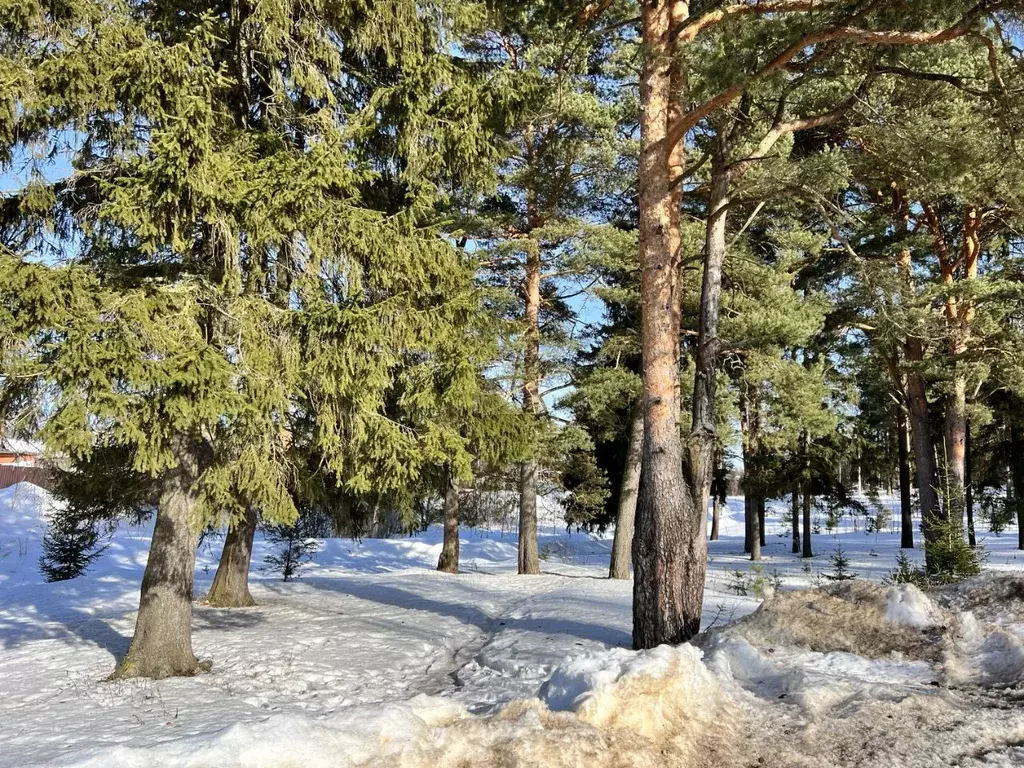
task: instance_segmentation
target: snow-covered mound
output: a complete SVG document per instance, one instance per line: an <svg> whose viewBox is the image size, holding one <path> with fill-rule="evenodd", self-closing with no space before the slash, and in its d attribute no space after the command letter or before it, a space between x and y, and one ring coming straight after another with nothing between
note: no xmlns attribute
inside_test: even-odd
<svg viewBox="0 0 1024 768"><path fill-rule="evenodd" d="M991 605L991 596L1015 593L1014 577L991 575L929 594L908 585L888 587L859 581L776 595L749 616L704 636L701 643L707 654L707 666L744 708L752 723L762 723L767 732L791 734L772 746L754 724L749 750L772 757L760 765L862 765L867 766L1020 765L1020 746L1024 731L1024 613L1008 608L979 619L967 608Z"/></svg>

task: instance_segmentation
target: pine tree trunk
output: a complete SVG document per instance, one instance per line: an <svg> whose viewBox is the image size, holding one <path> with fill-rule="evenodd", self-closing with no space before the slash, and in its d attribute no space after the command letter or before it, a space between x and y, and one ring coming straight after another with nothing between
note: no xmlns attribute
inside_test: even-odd
<svg viewBox="0 0 1024 768"><path fill-rule="evenodd" d="M1024 428L1017 426L1013 426L1010 431L1011 443L1011 477L1012 493L1015 505L1018 529L1018 550L1024 550Z"/></svg>
<svg viewBox="0 0 1024 768"><path fill-rule="evenodd" d="M744 471L742 482L742 487L744 498L744 554L752 554L754 535L752 501L752 491L750 487L750 471L752 455L750 434L751 430L749 404L744 391L741 387L739 408L740 412L741 440L741 448Z"/></svg>
<svg viewBox="0 0 1024 768"><path fill-rule="evenodd" d="M679 431L680 414L678 340L680 326L678 284L678 232L673 232L672 195L666 143L672 88L671 78L670 7L666 0L641 5L645 51L641 81L641 142L639 180L639 219L642 309L642 366L645 436L634 543L633 644L636 650L686 641L699 631L706 566L705 514L698 510L700 492L695 495L684 474L682 442ZM685 10L686 3L675 3Z"/></svg>
<svg viewBox="0 0 1024 768"><path fill-rule="evenodd" d="M934 541L937 534L934 524L941 514L937 490L938 477L936 468L934 444L931 435L926 384L920 372L912 369L906 375L906 394L913 445L913 452L925 543L926 568L930 568L928 545ZM912 252L908 247L900 251L900 265L908 301L916 294L912 268ZM924 362L924 349L919 336L908 335L903 344L904 357L911 366ZM909 214L904 203L898 203L896 207L902 220L902 227L908 231Z"/></svg>
<svg viewBox="0 0 1024 768"><path fill-rule="evenodd" d="M812 498L809 489L805 488L803 500L803 537L802 558L809 558L813 557L812 545L811 541L812 525L811 517L812 515Z"/></svg>
<svg viewBox="0 0 1024 768"><path fill-rule="evenodd" d="M710 536L710 541L715 541L719 540L719 527L721 504L719 494L716 491L713 495L712 503L713 507L712 520L712 526Z"/></svg>
<svg viewBox="0 0 1024 768"><path fill-rule="evenodd" d="M801 549L800 530L800 496L798 487L794 486L792 493L792 503L791 507L792 525L792 553L800 553Z"/></svg>
<svg viewBox="0 0 1024 768"><path fill-rule="evenodd" d="M755 537L754 532L755 507L749 491L744 488L744 554L751 554L753 551Z"/></svg>
<svg viewBox="0 0 1024 768"><path fill-rule="evenodd" d="M609 575L613 579L629 579L635 516L639 489L644 439L643 408L637 403L630 412L630 429L618 503Z"/></svg>
<svg viewBox="0 0 1024 768"><path fill-rule="evenodd" d="M163 481L151 546L141 588L140 604L134 636L127 652L114 671L112 678L146 677L155 679L196 674L202 668L191 649L191 627L194 569L198 537L190 526L190 518L197 499L193 487L199 472L198 450L185 439L179 439L177 453L180 466L167 472Z"/></svg>
<svg viewBox="0 0 1024 768"><path fill-rule="evenodd" d="M970 547L976 547L977 543L975 529L973 495L973 487L971 471L971 437L970 424L966 424L965 443L965 460L964 493L968 538Z"/></svg>
<svg viewBox="0 0 1024 768"><path fill-rule="evenodd" d="M901 548L914 548L914 539L912 509L910 456L909 443L909 433L906 414L901 403L897 408L897 428L901 521Z"/></svg>
<svg viewBox="0 0 1024 768"><path fill-rule="evenodd" d="M951 293L946 296L945 309L948 331L948 352L954 366L951 391L947 399L944 428L946 483L946 519L955 521L957 531L963 524L966 497L967 407L967 381L961 369L960 357L967 351L974 311L972 301L967 297L961 302ZM962 280L971 281L976 277L980 243L977 235L981 220L978 209L967 205L962 222L963 240L963 252L959 260L962 268ZM934 207L926 202L924 206L926 218L935 240L943 282L948 288L956 282L956 269Z"/></svg>
<svg viewBox="0 0 1024 768"><path fill-rule="evenodd" d="M523 406L526 413L536 417L539 411L540 369L539 321L541 272L539 245L535 240L531 240L527 248L526 275L526 306L525 310L526 330L525 336ZM518 559L518 573L523 574L540 574L537 529L537 460L532 457L521 466L520 488Z"/></svg>
<svg viewBox="0 0 1024 768"><path fill-rule="evenodd" d="M759 546L763 548L766 544L765 534L766 512L766 501L763 496L759 496L757 512L758 516L758 534Z"/></svg>
<svg viewBox="0 0 1024 768"><path fill-rule="evenodd" d="M947 488L947 517L962 526L965 508L966 452L967 429L966 406L966 382L962 376L955 374L952 384L952 391L947 401L944 428Z"/></svg>
<svg viewBox="0 0 1024 768"><path fill-rule="evenodd" d="M931 435L925 384L921 376L912 372L907 376L907 391L911 431L913 442L913 452L925 540L926 562L928 545L933 542L936 534L934 523L940 519L941 511L939 507L937 489L937 473L933 440ZM908 355L908 360L915 361L915 358ZM919 349L920 344L912 344Z"/></svg>
<svg viewBox="0 0 1024 768"><path fill-rule="evenodd" d="M459 572L459 495L457 486L450 474L446 477L443 516L443 544L437 567L438 571L454 574Z"/></svg>
<svg viewBox="0 0 1024 768"><path fill-rule="evenodd" d="M255 532L257 525L257 513L255 508L250 507L242 518L229 527L216 574L206 602L212 606L229 608L250 607L256 604L249 591L248 579Z"/></svg>
<svg viewBox="0 0 1024 768"><path fill-rule="evenodd" d="M537 463L533 458L522 464L520 478L520 499L518 537L518 573L522 575L535 575L540 573L538 541L537 500Z"/></svg>
<svg viewBox="0 0 1024 768"><path fill-rule="evenodd" d="M711 181L705 239L705 247L696 355L694 370L694 387L689 455L691 487L698 502L702 525L706 526L707 502L713 478L712 468L716 458L717 430L715 410L719 347L718 326L722 273L727 251L726 232L730 185L730 171L725 154L724 139L717 137L712 158Z"/></svg>
<svg viewBox="0 0 1024 768"><path fill-rule="evenodd" d="M754 497L749 502L746 509L747 513L746 532L745 538L749 537L750 541L750 561L761 561L761 537L759 532L760 524L760 498Z"/></svg>

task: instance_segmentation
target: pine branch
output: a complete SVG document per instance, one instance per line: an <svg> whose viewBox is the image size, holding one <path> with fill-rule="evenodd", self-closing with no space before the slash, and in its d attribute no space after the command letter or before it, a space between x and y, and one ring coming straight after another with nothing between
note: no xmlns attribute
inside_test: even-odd
<svg viewBox="0 0 1024 768"><path fill-rule="evenodd" d="M858 45L918 46L943 44L972 34L973 23L985 13L996 9L1001 3L984 0L969 11L954 25L936 31L872 30L854 27L840 26L808 34L786 48L766 65L746 79L735 84L686 112L675 125L670 126L666 139L667 147L673 147L704 118L729 104L754 83L785 67L801 53L814 46L829 42L846 42Z"/></svg>

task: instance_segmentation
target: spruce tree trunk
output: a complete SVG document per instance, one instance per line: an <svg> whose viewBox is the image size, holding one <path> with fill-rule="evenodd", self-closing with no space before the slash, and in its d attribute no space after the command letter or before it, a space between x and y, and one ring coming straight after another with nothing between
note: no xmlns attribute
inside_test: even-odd
<svg viewBox="0 0 1024 768"><path fill-rule="evenodd" d="M964 495L969 545L973 548L977 546L975 529L973 495L973 488L971 472L971 439L970 424L966 424L965 443L965 458Z"/></svg>
<svg viewBox="0 0 1024 768"><path fill-rule="evenodd" d="M1011 443L1011 483L1015 505L1018 529L1018 550L1024 550L1024 428L1017 426L1013 426L1010 431Z"/></svg>
<svg viewBox="0 0 1024 768"><path fill-rule="evenodd" d="M803 537L802 558L809 558L813 557L811 538L812 528L811 516L812 504L812 498L809 489L805 488L803 500Z"/></svg>
<svg viewBox="0 0 1024 768"><path fill-rule="evenodd" d="M539 245L535 240L531 240L527 248L526 273L526 303L525 314L526 326L524 360L523 406L526 413L536 417L540 406L540 357L539 324L541 271ZM519 534L518 549L518 573L523 574L540 574L537 529L537 459L532 457L522 464L520 479Z"/></svg>
<svg viewBox="0 0 1024 768"><path fill-rule="evenodd" d="M644 437L643 407L638 402L631 411L630 420L630 429L618 503L609 575L613 579L629 579L635 516L639 489Z"/></svg>
<svg viewBox="0 0 1024 768"><path fill-rule="evenodd" d="M801 549L800 530L800 496L798 487L794 486L792 493L791 515L792 519L792 553L800 553Z"/></svg>
<svg viewBox="0 0 1024 768"><path fill-rule="evenodd" d="M670 28L674 22L668 1L659 0L641 5L644 55L641 83L641 141L639 179L639 219L642 309L642 368L645 435L633 552L634 569L633 644L636 650L686 641L699 631L706 566L706 512L699 511L700 490L695 495L683 472L683 449L679 431L679 356L678 231L674 231L667 142L669 106L672 100ZM678 3L680 17L685 18L686 3Z"/></svg>
<svg viewBox="0 0 1024 768"><path fill-rule="evenodd" d="M458 573L459 565L459 495L457 486L450 474L446 477L443 516L443 544L437 567L438 571L454 574Z"/></svg>
<svg viewBox="0 0 1024 768"><path fill-rule="evenodd" d="M906 414L901 403L897 408L897 430L901 519L901 548L914 548L914 539L912 509L910 456L909 443L909 433Z"/></svg>
<svg viewBox="0 0 1024 768"><path fill-rule="evenodd" d="M216 574L206 601L211 606L233 608L254 606L255 602L249 590L248 579L255 532L257 525L257 513L255 508L250 507L242 518L229 527Z"/></svg>
<svg viewBox="0 0 1024 768"><path fill-rule="evenodd" d="M201 666L191 648L191 627L194 569L198 537L190 526L190 517L196 503L194 485L199 473L198 449L188 440L179 438L177 454L180 462L178 467L167 471L163 480L150 551L141 587L140 605L133 639L125 656L114 671L112 678L144 677L157 679L175 676L189 676L201 671Z"/></svg>

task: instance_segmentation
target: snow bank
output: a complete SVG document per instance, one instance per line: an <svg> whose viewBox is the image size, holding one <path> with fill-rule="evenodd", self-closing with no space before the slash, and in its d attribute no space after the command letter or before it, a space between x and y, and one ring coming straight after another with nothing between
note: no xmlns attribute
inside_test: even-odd
<svg viewBox="0 0 1024 768"><path fill-rule="evenodd" d="M184 738L149 748L112 747L74 764L74 768L292 768L440 768L462 766L522 766L620 768L662 765L732 765L728 740L736 716L715 676L703 665L699 649L686 645L676 648L666 646L639 653L618 649L568 659L545 683L538 697L511 702L496 714L475 717L450 699L420 695L408 701L349 707L327 717L275 716L262 722L234 725L211 737ZM716 762L704 762L712 754Z"/></svg>
<svg viewBox="0 0 1024 768"><path fill-rule="evenodd" d="M757 611L732 625L728 630L731 636L744 638L756 647L791 646L823 653L840 651L870 658L882 658L897 653L909 659L937 660L941 653L940 637L935 628L934 608L926 596L910 589L892 588L861 581L850 581L817 590L782 592L765 601Z"/></svg>
<svg viewBox="0 0 1024 768"><path fill-rule="evenodd" d="M278 715L261 722L234 725L211 737L182 738L150 748L116 747L104 750L84 761L69 764L75 768L205 768L346 768L399 759L403 751L434 728L457 720L465 715L464 709L451 701L437 697L419 696L407 701L378 705L352 706L328 717L312 718L293 715Z"/></svg>
<svg viewBox="0 0 1024 768"><path fill-rule="evenodd" d="M927 596L917 587L911 584L903 584L888 591L885 619L892 624L920 629L929 629L940 625L942 620L941 613Z"/></svg>
<svg viewBox="0 0 1024 768"><path fill-rule="evenodd" d="M658 738L670 732L680 736L694 735L720 717L726 701L719 682L701 661L702 652L693 645L663 646L639 653L620 649L582 655L558 667L542 688L540 696L550 710L571 710L585 721L596 726L625 729L649 738Z"/></svg>

